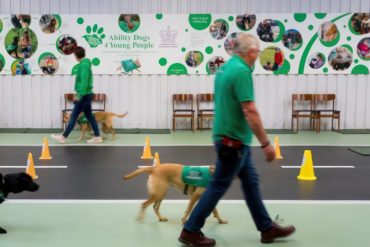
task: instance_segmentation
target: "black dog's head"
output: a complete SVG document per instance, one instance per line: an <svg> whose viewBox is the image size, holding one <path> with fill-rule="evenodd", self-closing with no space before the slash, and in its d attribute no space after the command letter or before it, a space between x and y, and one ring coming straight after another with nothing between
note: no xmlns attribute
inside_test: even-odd
<svg viewBox="0 0 370 247"><path fill-rule="evenodd" d="M9 193L19 193L25 191L34 192L38 190L39 189L39 185L33 181L32 177L25 173L15 173L3 175L0 172L0 189L6 197Z"/></svg>

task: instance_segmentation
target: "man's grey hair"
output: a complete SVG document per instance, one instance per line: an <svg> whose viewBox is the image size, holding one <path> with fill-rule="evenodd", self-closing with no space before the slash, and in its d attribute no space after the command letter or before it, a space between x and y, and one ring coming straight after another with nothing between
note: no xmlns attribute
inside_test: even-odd
<svg viewBox="0 0 370 247"><path fill-rule="evenodd" d="M256 36L252 35L253 34L241 33L236 38L233 50L234 54L244 55L249 49L259 49L259 41Z"/></svg>

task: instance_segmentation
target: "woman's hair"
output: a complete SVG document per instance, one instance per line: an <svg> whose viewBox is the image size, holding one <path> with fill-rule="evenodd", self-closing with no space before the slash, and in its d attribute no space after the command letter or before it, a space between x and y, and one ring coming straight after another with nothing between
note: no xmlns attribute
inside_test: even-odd
<svg viewBox="0 0 370 247"><path fill-rule="evenodd" d="M85 53L85 49L82 47L80 46L78 46L74 48L73 52L75 56L79 59L80 59L84 58L86 54Z"/></svg>

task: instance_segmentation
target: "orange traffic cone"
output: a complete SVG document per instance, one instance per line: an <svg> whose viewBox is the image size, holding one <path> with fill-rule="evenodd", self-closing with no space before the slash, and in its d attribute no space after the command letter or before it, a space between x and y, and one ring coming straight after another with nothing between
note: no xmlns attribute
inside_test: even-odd
<svg viewBox="0 0 370 247"><path fill-rule="evenodd" d="M280 146L279 141L279 137L277 136L275 136L274 140L274 144L275 152L276 156L275 159L283 159L282 155L281 154Z"/></svg>
<svg viewBox="0 0 370 247"><path fill-rule="evenodd" d="M50 160L53 158L50 155L49 147L48 143L48 139L46 138L44 138L42 150L41 157L38 159L43 160Z"/></svg>
<svg viewBox="0 0 370 247"><path fill-rule="evenodd" d="M33 157L31 152L30 154L29 152L28 157L27 164L26 173L32 177L33 179L37 179L38 177L38 175L36 175L36 171L35 169Z"/></svg>
<svg viewBox="0 0 370 247"><path fill-rule="evenodd" d="M297 178L300 180L312 181L317 179L317 178L314 173L314 167L312 158L312 154L311 150L306 150L305 149L301 167L299 176Z"/></svg>
<svg viewBox="0 0 370 247"><path fill-rule="evenodd" d="M141 159L153 159L153 157L151 151L150 142L150 138L148 137L146 137L145 146L144 145L143 156L142 154Z"/></svg>
<svg viewBox="0 0 370 247"><path fill-rule="evenodd" d="M158 166L160 165L160 163L159 155L156 151L153 163L154 168L156 166Z"/></svg>

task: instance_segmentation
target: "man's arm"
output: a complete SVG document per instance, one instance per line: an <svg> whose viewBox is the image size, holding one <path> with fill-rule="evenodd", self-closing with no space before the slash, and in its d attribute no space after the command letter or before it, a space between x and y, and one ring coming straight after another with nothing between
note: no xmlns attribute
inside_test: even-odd
<svg viewBox="0 0 370 247"><path fill-rule="evenodd" d="M241 102L241 108L242 106L243 113L248 124L257 138L263 148L263 150L266 156L266 161L270 162L275 159L275 151L271 144L270 145L269 140L264 129L261 118L256 107L255 102L251 101L247 101L245 102Z"/></svg>

